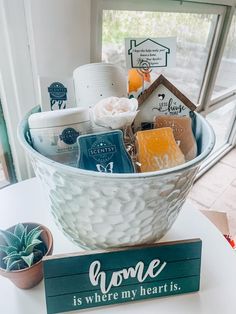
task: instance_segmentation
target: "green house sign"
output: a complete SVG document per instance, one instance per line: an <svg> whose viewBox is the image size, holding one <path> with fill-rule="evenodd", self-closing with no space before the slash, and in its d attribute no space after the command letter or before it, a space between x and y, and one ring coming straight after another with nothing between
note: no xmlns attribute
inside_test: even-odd
<svg viewBox="0 0 236 314"><path fill-rule="evenodd" d="M174 295L198 291L200 283L201 254L202 242L200 239L190 239L192 240L163 243L102 251L90 251L78 254L62 255L56 255L44 258L43 264L44 268L45 289L47 309L48 314L70 311L76 311L89 308L133 301Z"/></svg>

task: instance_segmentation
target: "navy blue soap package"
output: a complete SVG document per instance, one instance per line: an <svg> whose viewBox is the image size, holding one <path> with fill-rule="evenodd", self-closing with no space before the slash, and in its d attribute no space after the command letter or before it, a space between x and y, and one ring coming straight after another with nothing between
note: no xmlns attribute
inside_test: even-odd
<svg viewBox="0 0 236 314"><path fill-rule="evenodd" d="M128 153L127 153L123 139L123 132L120 130L117 130L108 132L88 134L79 136L77 141L79 152L77 167L82 169L94 171L98 172L113 173L134 173L135 171L134 166Z"/></svg>

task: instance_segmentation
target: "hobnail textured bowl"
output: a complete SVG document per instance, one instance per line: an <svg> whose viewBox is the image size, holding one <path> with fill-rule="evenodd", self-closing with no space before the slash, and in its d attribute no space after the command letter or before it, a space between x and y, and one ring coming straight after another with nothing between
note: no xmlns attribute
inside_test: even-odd
<svg viewBox="0 0 236 314"><path fill-rule="evenodd" d="M206 158L213 148L215 140L214 132L205 119L198 114L195 114L194 131L198 146L198 157L182 165L172 168L154 172L129 174L109 174L83 170L58 163L43 156L32 148L28 129L28 118L30 114L39 110L38 106L27 114L18 127L18 133L20 141L24 148L28 152L37 177L41 180L49 197L51 211L59 228L63 231L66 236L81 247L93 249L151 243L161 238L169 229L176 219L196 176L200 163Z"/></svg>

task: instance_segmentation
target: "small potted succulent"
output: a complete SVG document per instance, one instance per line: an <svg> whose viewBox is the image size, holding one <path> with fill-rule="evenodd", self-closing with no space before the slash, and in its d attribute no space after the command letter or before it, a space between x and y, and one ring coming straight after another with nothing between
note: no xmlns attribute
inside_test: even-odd
<svg viewBox="0 0 236 314"><path fill-rule="evenodd" d="M42 261L43 256L52 254L53 240L52 235L48 228L42 225L34 223L20 223L13 226L6 230L0 230L0 274L5 277L9 278L17 287L24 289L28 289L33 287L39 283L43 278Z"/></svg>

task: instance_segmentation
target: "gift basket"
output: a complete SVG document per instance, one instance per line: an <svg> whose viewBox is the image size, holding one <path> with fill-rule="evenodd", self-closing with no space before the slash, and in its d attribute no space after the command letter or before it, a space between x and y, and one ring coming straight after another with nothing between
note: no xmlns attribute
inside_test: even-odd
<svg viewBox="0 0 236 314"><path fill-rule="evenodd" d="M77 69L74 75L75 88L78 108L59 110L55 112L40 112L40 107L36 107L29 112L19 125L18 132L20 141L30 158L36 175L42 183L49 200L51 211L56 223L66 236L81 247L93 249L152 243L161 238L169 229L175 221L193 183L200 165L212 151L215 139L213 130L205 119L194 111L194 105L165 78L161 74L137 99L126 92L126 79L116 66L103 64L90 64Z"/></svg>

